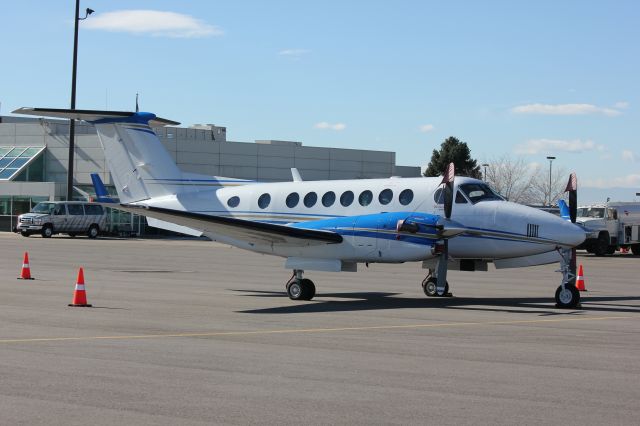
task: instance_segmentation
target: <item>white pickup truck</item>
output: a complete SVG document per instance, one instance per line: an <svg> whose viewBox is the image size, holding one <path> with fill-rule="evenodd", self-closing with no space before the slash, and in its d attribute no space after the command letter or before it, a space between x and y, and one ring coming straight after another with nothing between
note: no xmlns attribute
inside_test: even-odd
<svg viewBox="0 0 640 426"><path fill-rule="evenodd" d="M583 206L577 209L577 223L584 227L587 233L587 237L584 243L578 249L585 249L590 253L594 253L597 257L612 253L621 248L631 249L634 255L640 255L640 202L611 202L606 204Z"/></svg>

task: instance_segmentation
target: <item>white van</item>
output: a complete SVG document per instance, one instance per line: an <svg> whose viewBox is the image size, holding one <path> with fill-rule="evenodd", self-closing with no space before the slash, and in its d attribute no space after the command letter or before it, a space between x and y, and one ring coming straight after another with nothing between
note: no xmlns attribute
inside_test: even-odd
<svg viewBox="0 0 640 426"><path fill-rule="evenodd" d="M16 231L25 237L39 233L45 238L49 238L54 234L65 233L72 237L83 233L90 238L96 238L105 226L106 222L106 212L102 205L83 202L41 202L34 207L30 213L26 213L19 216Z"/></svg>

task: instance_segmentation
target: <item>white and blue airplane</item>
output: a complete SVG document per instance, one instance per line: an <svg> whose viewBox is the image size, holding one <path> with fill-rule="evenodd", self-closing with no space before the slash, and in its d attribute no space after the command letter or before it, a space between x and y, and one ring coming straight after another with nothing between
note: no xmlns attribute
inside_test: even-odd
<svg viewBox="0 0 640 426"><path fill-rule="evenodd" d="M573 284L572 249L585 239L585 232L575 224L546 212L506 201L481 180L465 177L455 177L452 163L441 178L404 178L304 181L296 169L292 169L293 182L261 183L247 180L187 173L180 170L150 126L179 125L150 113L33 108L20 108L13 113L83 120L95 125L120 201L119 209L147 216L150 225L194 235L204 235L214 240L255 252L284 257L286 268L294 271L286 285L287 295L294 300L311 300L315 294L315 284L302 275L307 271L356 272L358 264L420 262L429 273L422 283L425 294L434 297L448 295L447 270L486 271L490 262L497 268L513 268L560 262L563 278L555 296L557 307L572 308L579 305L580 295ZM574 174L570 180L570 205L575 210L576 187Z"/></svg>

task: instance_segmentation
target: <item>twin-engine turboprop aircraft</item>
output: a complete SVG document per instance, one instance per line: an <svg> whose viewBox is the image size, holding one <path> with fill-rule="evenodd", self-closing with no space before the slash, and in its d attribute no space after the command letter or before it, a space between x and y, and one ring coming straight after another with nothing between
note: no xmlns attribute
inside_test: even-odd
<svg viewBox="0 0 640 426"><path fill-rule="evenodd" d="M446 278L448 270L486 271L489 262L497 268L512 268L561 262L563 279L556 292L556 302L559 307L577 307L580 296L572 283L571 250L585 239L585 232L573 223L539 210L506 201L482 181L466 177L455 177L452 163L446 171L444 178L401 178L313 181L303 181L296 169L292 169L293 182L267 183L186 173L179 169L150 126L180 124L148 113L30 108L21 108L13 113L84 120L95 125L121 203L119 209L147 216L150 225L211 238L247 250L284 257L286 268L293 270L293 275L285 286L290 299L311 300L315 294L315 283L302 276L305 271L356 271L359 263L387 263L420 262L429 273L422 283L425 294L432 297L447 295L449 288ZM575 209L575 184L570 197Z"/></svg>

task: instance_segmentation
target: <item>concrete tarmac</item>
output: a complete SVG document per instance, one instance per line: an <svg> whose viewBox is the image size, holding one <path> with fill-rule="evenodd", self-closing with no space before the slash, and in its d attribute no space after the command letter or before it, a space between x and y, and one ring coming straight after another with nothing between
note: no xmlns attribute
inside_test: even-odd
<svg viewBox="0 0 640 426"><path fill-rule="evenodd" d="M294 302L285 297L284 284L290 275L279 258L258 255L214 243L194 240L139 240L24 237L0 233L0 425L223 424L435 424L439 425L516 424L632 425L640 418L640 257L625 255L601 258L580 254L588 287L581 310L557 310L552 299L561 278L556 265L482 273L450 272L453 298L426 298L419 285L424 275L419 264L373 265L356 273L306 273L317 284L317 297L311 302ZM84 266L88 299L94 308L69 308L78 268ZM23 252L29 251L33 281L18 281Z"/></svg>

